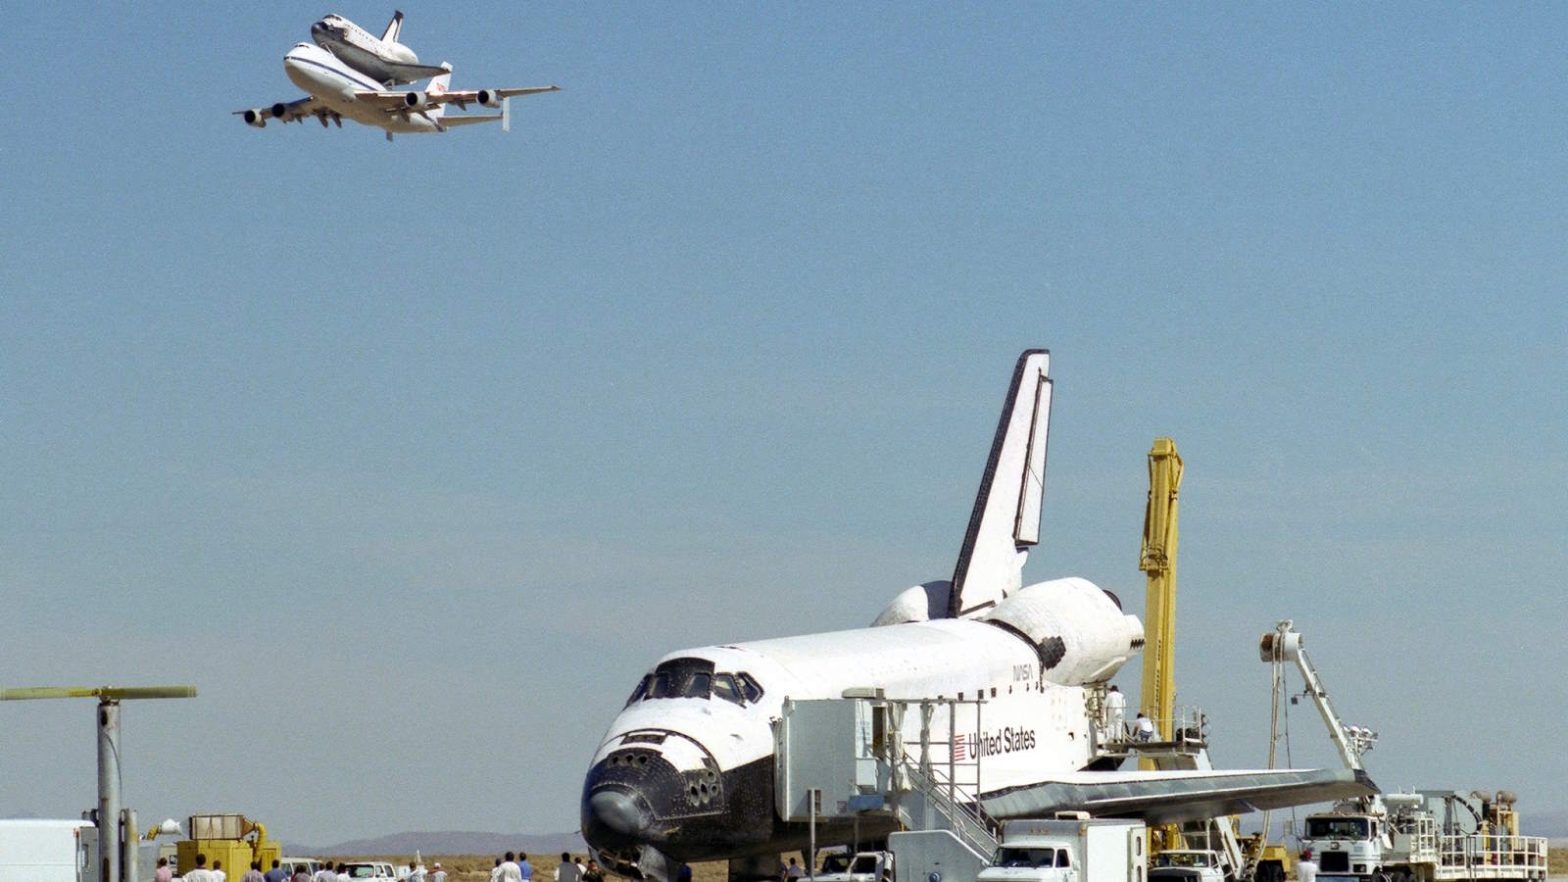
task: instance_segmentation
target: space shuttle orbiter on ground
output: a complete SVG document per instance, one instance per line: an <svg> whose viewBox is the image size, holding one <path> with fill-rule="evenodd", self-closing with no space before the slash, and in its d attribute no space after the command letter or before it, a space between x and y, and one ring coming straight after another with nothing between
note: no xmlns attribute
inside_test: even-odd
<svg viewBox="0 0 1568 882"><path fill-rule="evenodd" d="M1095 759L1087 697L1142 648L1143 630L1138 618L1123 613L1117 597L1078 577L1021 585L1027 550L1038 542L1052 388L1046 351L1032 349L1017 362L953 578L908 589L896 597L869 628L680 650L666 655L641 679L593 755L581 799L582 834L603 864L621 875L670 880L679 863L727 859L736 878L808 843L808 825L783 821L775 811L775 742L771 721L781 716L784 700L841 698L846 689L876 688L892 701L986 695L983 730L971 735L986 756L983 792L971 795L994 817L1042 817L1064 809L1169 822L1365 795L1374 789L1363 774L1336 770L1171 772L1111 770ZM928 740L931 763L944 765L969 733L951 738L938 718ZM817 827L818 843L874 840L893 831L889 829ZM904 746L918 758L919 741Z"/></svg>

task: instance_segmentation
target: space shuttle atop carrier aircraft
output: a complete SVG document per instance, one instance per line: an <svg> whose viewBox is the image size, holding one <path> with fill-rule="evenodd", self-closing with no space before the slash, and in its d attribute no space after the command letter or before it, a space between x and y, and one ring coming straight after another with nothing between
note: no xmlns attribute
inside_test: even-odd
<svg viewBox="0 0 1568 882"><path fill-rule="evenodd" d="M447 69L437 66L420 64L413 50L399 41L403 17L402 11L396 11L379 39L353 22L338 14L328 14L313 24L310 29L313 41L351 68L376 80L384 86L393 86L441 76Z"/></svg>
<svg viewBox="0 0 1568 882"><path fill-rule="evenodd" d="M905 755L946 766L952 754L985 755L984 784L960 790L961 799L983 805L991 818L1044 817L1059 809L1167 823L1366 795L1376 790L1364 773L1345 770L1196 771L1120 771L1121 758L1097 752L1095 700L1115 673L1143 646L1143 627L1111 593L1080 577L1021 584L1027 551L1039 541L1052 385L1047 351L1031 350L1019 357L953 576L910 588L897 595L868 628L679 650L666 655L638 682L592 757L581 800L582 833L601 863L620 875L669 881L683 862L729 860L731 879L777 877L778 853L807 846L809 825L781 817L777 808L775 723L787 713L786 703L872 692L891 701L984 698L984 724L977 731L950 733L941 713L930 722L924 740L901 731ZM897 830L897 818L882 813L850 823L817 824L818 844L874 841Z"/></svg>

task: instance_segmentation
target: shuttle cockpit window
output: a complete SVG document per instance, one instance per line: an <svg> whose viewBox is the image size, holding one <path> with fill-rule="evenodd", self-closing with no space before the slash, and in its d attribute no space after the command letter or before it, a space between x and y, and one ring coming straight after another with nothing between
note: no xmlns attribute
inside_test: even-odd
<svg viewBox="0 0 1568 882"><path fill-rule="evenodd" d="M712 693L715 697L737 704L744 704L740 690L733 675L726 673L718 673L713 676Z"/></svg>
<svg viewBox="0 0 1568 882"><path fill-rule="evenodd" d="M760 700L763 694L763 689L750 674L742 672L737 675L745 701L754 703Z"/></svg>
<svg viewBox="0 0 1568 882"><path fill-rule="evenodd" d="M627 701L627 706L640 701L671 698L689 698L706 699L716 697L740 705L758 701L764 693L762 687L747 673L715 673L713 661L694 658L679 658L662 663L650 674L644 677L634 689Z"/></svg>
<svg viewBox="0 0 1568 882"><path fill-rule="evenodd" d="M652 681L652 675L645 675L639 682L627 700L625 706L629 706L641 700L646 696Z"/></svg>
<svg viewBox="0 0 1568 882"><path fill-rule="evenodd" d="M682 691L682 697L707 699L710 695L711 683L713 676L710 671L695 671L685 680Z"/></svg>

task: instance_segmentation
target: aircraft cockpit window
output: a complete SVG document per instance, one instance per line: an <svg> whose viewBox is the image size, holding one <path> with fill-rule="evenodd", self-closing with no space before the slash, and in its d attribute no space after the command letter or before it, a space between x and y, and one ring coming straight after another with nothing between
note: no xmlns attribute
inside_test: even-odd
<svg viewBox="0 0 1568 882"><path fill-rule="evenodd" d="M652 679L652 675L648 675L641 679L626 702L626 707L644 698L648 692Z"/></svg>
<svg viewBox="0 0 1568 882"><path fill-rule="evenodd" d="M740 690L736 683L733 675L724 673L713 675L712 688L712 694L717 697L738 704L744 703Z"/></svg>
<svg viewBox="0 0 1568 882"><path fill-rule="evenodd" d="M645 697L649 699L674 697L673 677L671 671L661 670L652 675L650 687L647 691Z"/></svg>
<svg viewBox="0 0 1568 882"><path fill-rule="evenodd" d="M736 675L741 687L743 697L748 702L754 703L760 700L763 694L763 689L752 676L744 671Z"/></svg>
<svg viewBox="0 0 1568 882"><path fill-rule="evenodd" d="M651 687L645 697L652 699L675 698L708 698L714 667L711 661L695 658L678 658L660 664L655 670Z"/></svg>
<svg viewBox="0 0 1568 882"><path fill-rule="evenodd" d="M682 693L682 697L709 699L712 676L709 672L701 671L695 671L687 680Z"/></svg>

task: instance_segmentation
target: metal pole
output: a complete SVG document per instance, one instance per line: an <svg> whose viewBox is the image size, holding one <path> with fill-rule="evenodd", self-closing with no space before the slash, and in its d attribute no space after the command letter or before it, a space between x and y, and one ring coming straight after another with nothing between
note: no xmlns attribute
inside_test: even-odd
<svg viewBox="0 0 1568 882"><path fill-rule="evenodd" d="M809 851L805 858L807 866L806 870L808 879L814 882L815 876L815 856L817 849L817 821L821 790L812 788L808 793L810 808Z"/></svg>
<svg viewBox="0 0 1568 882"><path fill-rule="evenodd" d="M123 809L124 850L122 860L122 877L125 882L138 882L139 872L139 841L136 812L133 808Z"/></svg>
<svg viewBox="0 0 1568 882"><path fill-rule="evenodd" d="M948 797L950 804L956 804L955 781L956 776L955 755L954 746L956 742L957 725L956 718L956 701L949 701L949 728L947 756L948 760ZM977 728L976 736L977 748L981 735Z"/></svg>
<svg viewBox="0 0 1568 882"><path fill-rule="evenodd" d="M119 835L120 815L120 780L119 757L120 709L118 700L101 699L98 708L98 810L97 825L99 837L99 882L121 882L120 875L121 840Z"/></svg>

